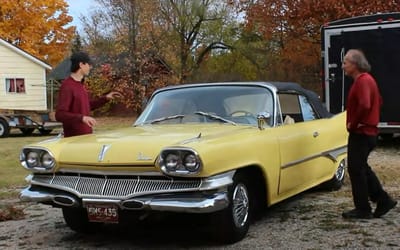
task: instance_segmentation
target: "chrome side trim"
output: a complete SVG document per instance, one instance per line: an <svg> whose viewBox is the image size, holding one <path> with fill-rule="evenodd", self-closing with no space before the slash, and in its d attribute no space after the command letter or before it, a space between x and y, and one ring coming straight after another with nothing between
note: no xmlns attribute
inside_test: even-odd
<svg viewBox="0 0 400 250"><path fill-rule="evenodd" d="M299 164L314 159L321 157L326 157L333 161L333 162L337 162L337 158L341 155L346 153L347 151L347 145L343 146L341 146L341 147L326 151L307 157L297 160L287 163L281 166L281 169L285 169Z"/></svg>
<svg viewBox="0 0 400 250"><path fill-rule="evenodd" d="M339 148L324 152L323 155L324 156L330 159L335 162L337 162L337 158L341 155L347 153L347 145L345 146L339 147Z"/></svg>

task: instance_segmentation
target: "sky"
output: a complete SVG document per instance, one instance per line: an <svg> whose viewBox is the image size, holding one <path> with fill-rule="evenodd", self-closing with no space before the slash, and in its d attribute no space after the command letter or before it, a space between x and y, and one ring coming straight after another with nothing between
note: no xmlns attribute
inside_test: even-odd
<svg viewBox="0 0 400 250"><path fill-rule="evenodd" d="M93 0L64 0L68 3L69 7L69 15L71 15L72 16L74 20L71 24L78 27L78 30L82 29L81 28L81 23L79 17L82 15L87 15L90 11L92 7L96 5L96 2Z"/></svg>

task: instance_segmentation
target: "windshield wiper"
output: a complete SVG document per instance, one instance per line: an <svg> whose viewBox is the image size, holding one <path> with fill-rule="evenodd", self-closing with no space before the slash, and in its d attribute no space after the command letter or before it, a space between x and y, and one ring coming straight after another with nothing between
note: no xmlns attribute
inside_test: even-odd
<svg viewBox="0 0 400 250"><path fill-rule="evenodd" d="M238 125L236 123L230 120L224 118L217 115L216 115L209 113L201 111L198 111L194 113L200 115L207 117L211 119L217 120L227 123L234 125Z"/></svg>
<svg viewBox="0 0 400 250"><path fill-rule="evenodd" d="M180 118L181 119L185 116L183 115L173 115L171 116L163 117L156 119L153 120L148 123L152 124L168 120L176 119Z"/></svg>

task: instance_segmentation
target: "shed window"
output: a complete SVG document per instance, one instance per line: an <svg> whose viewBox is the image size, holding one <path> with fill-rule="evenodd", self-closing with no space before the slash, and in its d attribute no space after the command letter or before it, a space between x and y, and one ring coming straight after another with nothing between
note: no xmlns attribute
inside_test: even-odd
<svg viewBox="0 0 400 250"><path fill-rule="evenodd" d="M9 93L25 93L25 79L21 78L6 78L6 92Z"/></svg>

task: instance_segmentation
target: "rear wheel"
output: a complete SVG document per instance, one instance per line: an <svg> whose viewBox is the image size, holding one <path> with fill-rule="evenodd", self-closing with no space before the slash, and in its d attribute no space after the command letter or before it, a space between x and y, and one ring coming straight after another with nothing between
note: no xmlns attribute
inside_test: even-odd
<svg viewBox="0 0 400 250"><path fill-rule="evenodd" d="M330 190L339 190L343 185L345 177L345 172L346 166L345 159L343 159L339 164L335 173L331 180L322 184L322 188Z"/></svg>
<svg viewBox="0 0 400 250"><path fill-rule="evenodd" d="M0 137L8 137L10 130L10 128L6 120L0 118Z"/></svg>
<svg viewBox="0 0 400 250"><path fill-rule="evenodd" d="M228 188L229 206L225 209L219 212L215 213L212 223L218 225L211 225L216 226L217 240L226 243L233 243L243 239L246 235L249 229L251 213L253 204L251 195L249 191L250 189L250 182L246 179L244 174L238 173L234 177L234 183Z"/></svg>
<svg viewBox="0 0 400 250"><path fill-rule="evenodd" d="M101 223L89 222L87 213L86 209L82 208L62 208L63 216L66 223L71 229L77 232L86 233L94 232L94 231L98 230L99 225L103 224Z"/></svg>

